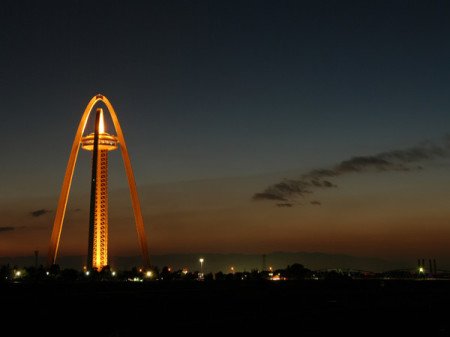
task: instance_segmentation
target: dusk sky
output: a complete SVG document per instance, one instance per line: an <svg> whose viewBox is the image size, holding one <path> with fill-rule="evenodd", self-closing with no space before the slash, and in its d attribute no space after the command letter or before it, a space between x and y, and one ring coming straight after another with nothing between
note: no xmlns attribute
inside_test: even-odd
<svg viewBox="0 0 450 337"><path fill-rule="evenodd" d="M447 1L55 1L10 1L0 4L0 136L3 151L0 169L0 256L31 255L36 248L46 255L61 185L75 132L87 103L97 92L105 95L114 106L123 129L136 178L151 254L176 253L269 253L275 251L340 253L358 256L369 256L413 262L418 258L435 258L450 269L450 6ZM110 251L112 255L138 255L132 210L120 152L110 153ZM60 244L60 255L84 255L87 249L90 153L80 152ZM110 121L107 131L114 132Z"/></svg>

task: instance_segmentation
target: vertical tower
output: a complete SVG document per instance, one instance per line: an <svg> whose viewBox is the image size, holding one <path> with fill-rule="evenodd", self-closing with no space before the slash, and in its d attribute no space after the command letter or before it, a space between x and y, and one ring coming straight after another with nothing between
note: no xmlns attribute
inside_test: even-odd
<svg viewBox="0 0 450 337"><path fill-rule="evenodd" d="M104 266L108 265L108 152L117 149L117 138L105 132L105 125L103 111L100 107L96 113L95 132L81 139L81 145L82 149L93 152L92 165L91 196L89 232L88 257L87 266L101 270Z"/></svg>
<svg viewBox="0 0 450 337"><path fill-rule="evenodd" d="M107 187L108 169L108 152L120 148L128 182L138 239L144 267L150 266L147 241L135 180L124 136L114 108L105 96L98 94L92 98L85 109L75 135L62 186L53 226L48 255L47 265L55 264L69 195L76 162L80 147L93 152L92 165L91 195L89 229L88 266L100 269L108 264L108 191ZM87 121L93 108L99 102L104 103L111 117L117 137L106 133L104 124L102 108L96 110L95 132L83 137Z"/></svg>

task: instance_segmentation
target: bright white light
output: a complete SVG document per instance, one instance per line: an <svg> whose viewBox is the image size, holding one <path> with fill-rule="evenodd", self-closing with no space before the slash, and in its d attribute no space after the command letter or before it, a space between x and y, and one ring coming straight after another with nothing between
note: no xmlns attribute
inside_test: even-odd
<svg viewBox="0 0 450 337"><path fill-rule="evenodd" d="M21 271L16 271L15 275L18 276L22 275L21 274Z"/></svg>
<svg viewBox="0 0 450 337"><path fill-rule="evenodd" d="M425 271L423 267L419 267L419 273L424 273L424 271Z"/></svg>
<svg viewBox="0 0 450 337"><path fill-rule="evenodd" d="M200 263L203 263L204 261L203 257L202 259L201 257L199 260Z"/></svg>
<svg viewBox="0 0 450 337"><path fill-rule="evenodd" d="M87 276L89 276L90 275L90 271L86 271L85 274Z"/></svg>
<svg viewBox="0 0 450 337"><path fill-rule="evenodd" d="M116 272L114 271L112 271L112 276L116 276Z"/></svg>
<svg viewBox="0 0 450 337"><path fill-rule="evenodd" d="M152 272L151 271L147 271L146 274L147 277L151 277L152 276Z"/></svg>
<svg viewBox="0 0 450 337"><path fill-rule="evenodd" d="M50 274L48 270L46 273L46 275L49 275Z"/></svg>
<svg viewBox="0 0 450 337"><path fill-rule="evenodd" d="M105 133L105 126L103 114L103 110L102 109L100 113L99 126L99 133Z"/></svg>

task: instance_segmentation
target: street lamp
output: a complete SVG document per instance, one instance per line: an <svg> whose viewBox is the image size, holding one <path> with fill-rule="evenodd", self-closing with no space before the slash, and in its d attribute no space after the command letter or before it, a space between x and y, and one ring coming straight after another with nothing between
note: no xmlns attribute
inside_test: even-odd
<svg viewBox="0 0 450 337"><path fill-rule="evenodd" d="M203 266L204 258L200 258L199 261L201 265L201 274L203 277Z"/></svg>

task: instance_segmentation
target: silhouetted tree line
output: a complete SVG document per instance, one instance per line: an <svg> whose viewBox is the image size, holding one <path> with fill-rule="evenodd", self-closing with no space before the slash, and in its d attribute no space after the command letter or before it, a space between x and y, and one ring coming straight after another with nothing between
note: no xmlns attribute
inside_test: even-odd
<svg viewBox="0 0 450 337"><path fill-rule="evenodd" d="M134 267L129 270L116 271L107 266L100 271L92 270L61 269L59 265L52 265L49 269L43 266L19 268L18 266L4 265L0 266L0 282L62 282L66 283L77 282L147 282L151 281L166 282L189 281L217 282L232 281L257 281L272 280L276 281L293 280L316 280L343 281L355 279L405 279L424 278L428 276L415 271L397 270L380 273L374 273L362 271L325 270L313 271L298 263L294 263L283 269L261 271L256 269L249 271L225 273L221 271L214 274L210 273L203 275L197 271L192 272L185 269L173 270L165 265L161 270L157 267L143 268ZM450 274L442 273L437 277L449 278Z"/></svg>

